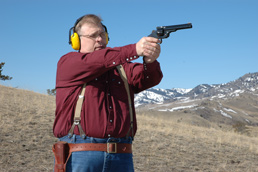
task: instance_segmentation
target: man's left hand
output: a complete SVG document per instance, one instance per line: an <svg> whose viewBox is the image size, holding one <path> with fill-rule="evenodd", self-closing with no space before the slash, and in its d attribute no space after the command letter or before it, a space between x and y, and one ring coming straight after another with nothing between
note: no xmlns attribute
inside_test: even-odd
<svg viewBox="0 0 258 172"><path fill-rule="evenodd" d="M141 48L141 55L144 56L144 62L147 63L151 63L155 61L159 56L161 51L160 45L157 43L160 43L160 40L152 37L143 37L137 44L138 47Z"/></svg>

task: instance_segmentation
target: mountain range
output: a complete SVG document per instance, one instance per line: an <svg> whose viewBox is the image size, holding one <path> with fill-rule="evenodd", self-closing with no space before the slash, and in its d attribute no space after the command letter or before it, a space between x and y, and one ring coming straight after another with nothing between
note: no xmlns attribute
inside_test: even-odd
<svg viewBox="0 0 258 172"><path fill-rule="evenodd" d="M148 104L161 104L178 100L184 99L188 99L217 98L224 98L237 96L241 93L245 92L246 91L250 91L252 92L258 89L258 72L254 73L250 73L246 74L238 79L224 84L211 84L213 85L206 84L202 84L197 86L192 89L184 89L180 88L166 89L152 88L142 92L138 94L136 94L135 99L135 106L137 107Z"/></svg>
<svg viewBox="0 0 258 172"><path fill-rule="evenodd" d="M162 89L152 88L135 95L135 104L138 112L146 113L155 115L163 113L167 116L177 116L176 120L184 119L181 117L186 117L191 123L196 122L199 126L201 119L204 120L201 125L205 125L205 121L232 124L241 122L250 125L258 125L258 72L255 73L248 73L233 81L222 84L201 84L191 89L181 89L177 88L169 89ZM189 114L191 114L191 119L189 118ZM198 119L194 118L198 117Z"/></svg>

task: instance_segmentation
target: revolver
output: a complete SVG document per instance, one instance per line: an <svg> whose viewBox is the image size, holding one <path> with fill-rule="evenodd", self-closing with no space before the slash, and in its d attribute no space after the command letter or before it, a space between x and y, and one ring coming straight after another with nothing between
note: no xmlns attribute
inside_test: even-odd
<svg viewBox="0 0 258 172"><path fill-rule="evenodd" d="M169 37L171 32L176 32L177 30L186 29L192 28L192 24L191 23L187 23L187 24L174 25L168 26L160 26L156 27L156 30L153 30L151 34L147 37L152 37L157 38L161 40L161 41L160 45L162 43L162 39L167 38Z"/></svg>

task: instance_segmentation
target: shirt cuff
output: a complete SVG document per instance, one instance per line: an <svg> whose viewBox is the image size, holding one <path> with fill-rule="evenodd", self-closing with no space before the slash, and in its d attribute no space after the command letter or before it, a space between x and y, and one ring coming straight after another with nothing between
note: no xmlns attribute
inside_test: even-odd
<svg viewBox="0 0 258 172"><path fill-rule="evenodd" d="M156 59L154 62L150 63L145 63L143 60L144 71L150 72L155 70L156 67L158 63Z"/></svg>
<svg viewBox="0 0 258 172"><path fill-rule="evenodd" d="M131 44L121 47L117 47L109 50L113 50L117 52L111 56L106 64L106 67L111 67L126 63L130 62L139 58L136 51L136 44Z"/></svg>
<svg viewBox="0 0 258 172"><path fill-rule="evenodd" d="M159 63L157 60L151 63L147 63L143 62L143 66L144 74L146 79L149 79L154 75L152 74L158 71L157 69L157 65L158 67Z"/></svg>
<svg viewBox="0 0 258 172"><path fill-rule="evenodd" d="M123 49L123 53L126 55L124 57L126 58L122 59L122 63L130 62L139 58L138 54L137 56L136 48L136 44L131 44L126 46L125 45L125 49Z"/></svg>

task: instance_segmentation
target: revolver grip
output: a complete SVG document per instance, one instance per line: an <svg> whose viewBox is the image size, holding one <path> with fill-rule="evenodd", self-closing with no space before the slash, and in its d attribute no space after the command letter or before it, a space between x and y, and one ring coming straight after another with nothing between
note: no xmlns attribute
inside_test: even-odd
<svg viewBox="0 0 258 172"><path fill-rule="evenodd" d="M155 30L154 29L150 35L148 35L148 37L152 37L160 39L157 34Z"/></svg>
<svg viewBox="0 0 258 172"><path fill-rule="evenodd" d="M159 39L161 41L160 44L162 43L162 37L160 37L157 35L157 31L153 30L151 34L147 36L149 37L153 37Z"/></svg>

